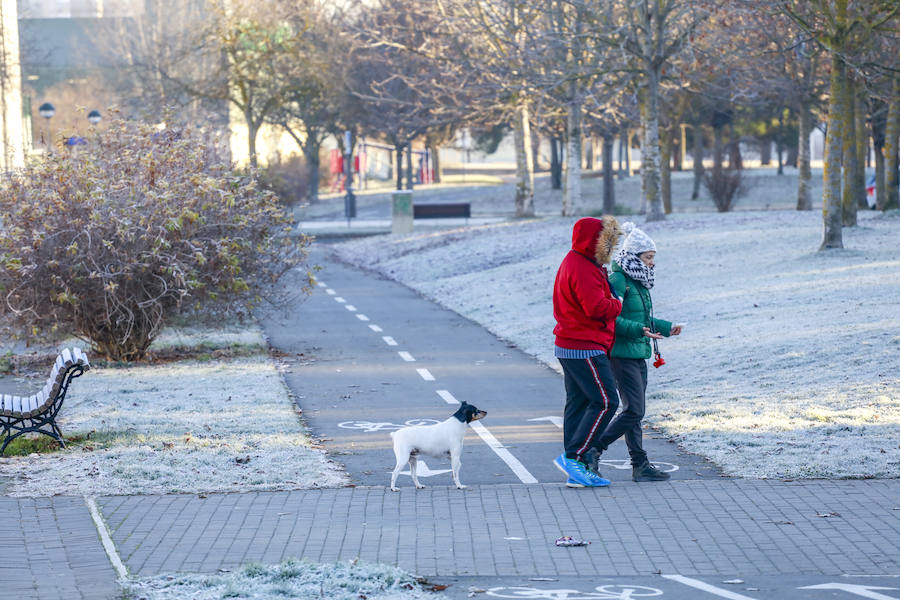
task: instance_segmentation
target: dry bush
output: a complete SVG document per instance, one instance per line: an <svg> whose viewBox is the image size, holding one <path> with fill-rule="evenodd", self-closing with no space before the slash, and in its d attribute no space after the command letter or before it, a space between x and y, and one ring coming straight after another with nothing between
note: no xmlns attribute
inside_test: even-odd
<svg viewBox="0 0 900 600"><path fill-rule="evenodd" d="M705 170L703 177L703 182L719 212L729 212L733 207L735 202L745 191L745 186L741 169L726 169L722 167Z"/></svg>
<svg viewBox="0 0 900 600"><path fill-rule="evenodd" d="M272 193L261 190L252 176L233 171L217 154L215 140L190 127L160 129L135 122L113 121L78 147L78 156L54 154L4 179L0 188L0 289L6 308L23 328L38 331L64 327L92 343L94 351L116 361L141 359L164 324L182 310L217 318L271 296L276 282L286 271L304 261L309 238L288 236L289 221Z"/></svg>

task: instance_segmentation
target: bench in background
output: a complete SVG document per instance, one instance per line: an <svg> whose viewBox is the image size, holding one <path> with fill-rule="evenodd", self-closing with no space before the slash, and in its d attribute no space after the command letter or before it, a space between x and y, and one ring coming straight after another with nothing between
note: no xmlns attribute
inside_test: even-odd
<svg viewBox="0 0 900 600"><path fill-rule="evenodd" d="M56 424L55 419L60 410L71 380L83 374L90 366L86 355L80 348L66 349L58 356L48 379L43 389L35 394L25 397L4 394L0 395L0 439L3 443L0 447L0 456L4 453L7 446L13 439L30 432L42 433L51 437L59 443L61 447L66 447L61 432Z"/></svg>
<svg viewBox="0 0 900 600"><path fill-rule="evenodd" d="M413 215L414 219L442 218L465 218L467 221L471 214L470 203L424 203L413 205Z"/></svg>

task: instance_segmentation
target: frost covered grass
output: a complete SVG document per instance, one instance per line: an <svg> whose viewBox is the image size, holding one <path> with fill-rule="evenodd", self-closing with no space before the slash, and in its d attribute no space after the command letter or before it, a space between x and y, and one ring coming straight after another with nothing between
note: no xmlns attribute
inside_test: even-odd
<svg viewBox="0 0 900 600"><path fill-rule="evenodd" d="M64 450L48 454L0 458L0 478L8 478L5 493L15 496L154 494L162 493L233 492L339 486L346 483L346 475L310 440L282 377L267 354L259 353L237 359L193 360L123 366L96 366L72 383L58 422L64 435L81 439ZM257 328L233 335L221 332L170 333L169 338L180 345L233 344L236 338L247 344L266 343Z"/></svg>
<svg viewBox="0 0 900 600"><path fill-rule="evenodd" d="M643 217L633 218L657 243L657 285L652 291L656 317L688 323L682 336L659 342L666 366L650 370L647 422L680 442L685 449L709 457L731 475L747 477L816 478L900 477L900 259L897 255L900 213L859 212L859 226L844 229L844 250L816 252L821 239L821 213L786 210L749 210L754 200L760 209L787 203L792 190L760 178L756 197L743 200L743 210L734 213L680 212L659 223L643 223ZM557 266L570 246L572 218L545 218L492 225L358 239L333 246L336 255L346 261L387 275L473 320L559 371L553 355L552 286Z"/></svg>
<svg viewBox="0 0 900 600"><path fill-rule="evenodd" d="M237 598L251 600L281 600L285 598L326 598L330 600L358 600L363 597L372 600L412 600L425 597L420 585L413 576L398 568L382 564L368 564L355 561L330 564L315 564L304 561L288 560L280 564L269 566L251 564L237 572L214 575L166 575L123 581L127 598L134 600L218 600L224 598Z"/></svg>

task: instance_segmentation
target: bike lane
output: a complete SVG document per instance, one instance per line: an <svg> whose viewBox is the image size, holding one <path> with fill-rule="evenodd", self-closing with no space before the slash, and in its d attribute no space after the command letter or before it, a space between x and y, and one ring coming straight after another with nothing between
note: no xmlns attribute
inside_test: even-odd
<svg viewBox="0 0 900 600"><path fill-rule="evenodd" d="M312 247L311 262L323 267L317 276L319 283L310 297L286 313L263 318L269 341L282 357L284 376L313 432L335 459L345 464L352 481L358 485L387 485L394 462L389 432L403 425L443 421L455 411L458 401L466 401L488 412L487 418L468 429L459 479L465 484L514 483L528 484L561 482L563 477L551 463L562 447L562 416L565 394L561 375L469 320L426 299L401 284L332 260L325 245L317 244ZM645 430L645 443L652 460L677 478L720 478L719 470L703 459L680 451L675 444ZM623 440L618 442L606 453L603 474L613 481L630 481L631 470ZM420 480L426 485L450 485L449 461L425 457ZM405 472L397 485L412 485Z"/></svg>

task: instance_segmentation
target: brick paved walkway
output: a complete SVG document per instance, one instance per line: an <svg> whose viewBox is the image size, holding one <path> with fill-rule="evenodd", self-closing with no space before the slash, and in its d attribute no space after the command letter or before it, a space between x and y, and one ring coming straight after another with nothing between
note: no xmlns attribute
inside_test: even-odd
<svg viewBox="0 0 900 600"><path fill-rule="evenodd" d="M717 481L677 481L661 484L622 483L606 489L570 490L558 484L475 486L463 491L441 486L393 493L382 486L264 493L107 497L96 499L118 552L133 577L174 571L203 572L233 569L249 561L276 563L290 556L321 562L356 559L394 564L422 576L618 576L676 573L690 577L734 572L746 575L896 575L900 570L900 481L814 481L794 482L725 480ZM57 497L48 499L0 498L0 522L5 523L5 535L0 543L0 579L13 598L118 598L115 572L104 552L83 498ZM593 542L584 548L558 548L552 542L563 534Z"/></svg>

